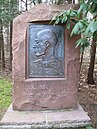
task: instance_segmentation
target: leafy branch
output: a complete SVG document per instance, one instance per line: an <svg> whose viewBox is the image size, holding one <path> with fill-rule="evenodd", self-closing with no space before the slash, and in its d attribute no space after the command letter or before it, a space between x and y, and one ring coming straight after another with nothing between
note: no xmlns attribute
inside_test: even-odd
<svg viewBox="0 0 97 129"><path fill-rule="evenodd" d="M81 54L84 50L84 49L90 45L90 39L93 38L97 38L97 19L91 19L91 20L90 22L88 18L86 17L88 17L88 13L90 13L95 17L97 14L97 0L91 0L85 1L87 0L83 0L78 4L80 4L80 8L77 10L72 10L74 9L67 10L63 12L56 16L54 16L51 22L53 21L54 23L54 25L61 23L61 24L65 23L66 24L66 28L69 29L71 28L71 21L75 24L73 28L70 36L77 35L81 35L81 39L79 39L76 43L76 47L79 47L80 45Z"/></svg>

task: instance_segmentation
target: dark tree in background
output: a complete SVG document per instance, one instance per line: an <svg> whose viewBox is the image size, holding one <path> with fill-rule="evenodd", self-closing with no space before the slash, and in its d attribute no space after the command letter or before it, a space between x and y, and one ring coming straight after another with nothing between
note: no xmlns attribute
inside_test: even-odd
<svg viewBox="0 0 97 129"><path fill-rule="evenodd" d="M94 71L95 62L96 50L96 41L97 43L96 39L93 39L92 45L91 45L90 58L89 69L88 69L87 82L89 84L95 84L94 79L94 75L93 77Z"/></svg>
<svg viewBox="0 0 97 129"><path fill-rule="evenodd" d="M13 18L17 16L19 13L19 11L17 5L17 1L15 0L0 0L0 65L1 63L0 68L2 70L6 69L5 68L7 63L5 62L8 62L9 59L11 63L12 58L11 49L12 49L11 42L10 42L12 38L10 35L11 34L10 32L12 31L7 31L5 30L10 30L10 29L12 22ZM11 65L12 64L8 65L11 66Z"/></svg>
<svg viewBox="0 0 97 129"><path fill-rule="evenodd" d="M0 42L1 46L0 44L1 48L1 52L0 50L1 54L0 53L1 56L1 70L4 70L5 68L5 62L4 49L4 45L3 32L2 22L1 20L0 33Z"/></svg>

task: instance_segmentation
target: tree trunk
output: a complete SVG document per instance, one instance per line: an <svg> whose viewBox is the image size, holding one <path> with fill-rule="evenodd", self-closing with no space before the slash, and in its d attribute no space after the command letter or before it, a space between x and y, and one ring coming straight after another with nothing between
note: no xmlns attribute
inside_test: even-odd
<svg viewBox="0 0 97 129"><path fill-rule="evenodd" d="M96 40L94 39L92 44L91 47L91 54L89 67L88 71L87 82L89 84L95 84L93 76L94 70L95 59L96 49Z"/></svg>
<svg viewBox="0 0 97 129"><path fill-rule="evenodd" d="M12 21L10 24L10 70L12 70Z"/></svg>
<svg viewBox="0 0 97 129"><path fill-rule="evenodd" d="M72 0L72 4L75 4L75 0Z"/></svg>
<svg viewBox="0 0 97 129"><path fill-rule="evenodd" d="M1 62L1 42L0 44L0 64Z"/></svg>
<svg viewBox="0 0 97 129"><path fill-rule="evenodd" d="M0 44L0 72L1 70L1 42Z"/></svg>
<svg viewBox="0 0 97 129"><path fill-rule="evenodd" d="M5 61L4 50L4 46L3 33L2 20L0 23L1 23L0 26L0 38L1 50L1 70L4 70L5 68Z"/></svg>
<svg viewBox="0 0 97 129"><path fill-rule="evenodd" d="M28 9L27 0L26 0L25 4L26 10L27 12Z"/></svg>
<svg viewBox="0 0 97 129"><path fill-rule="evenodd" d="M4 35L0 34L0 38L1 46L1 69L4 70L5 68L5 60L4 51L4 47L3 36Z"/></svg>
<svg viewBox="0 0 97 129"><path fill-rule="evenodd" d="M80 72L81 70L83 60L84 52L84 51L83 51L80 58Z"/></svg>

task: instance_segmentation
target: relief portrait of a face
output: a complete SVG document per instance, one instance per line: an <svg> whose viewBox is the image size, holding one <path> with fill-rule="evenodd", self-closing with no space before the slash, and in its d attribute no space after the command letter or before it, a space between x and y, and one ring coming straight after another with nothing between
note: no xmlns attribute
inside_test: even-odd
<svg viewBox="0 0 97 129"><path fill-rule="evenodd" d="M54 26L46 25L31 25L29 29L30 33L29 40L29 49L28 47L29 55L28 53L29 58L28 63L28 67L29 77L64 77L64 32L62 26L58 26L55 28Z"/></svg>

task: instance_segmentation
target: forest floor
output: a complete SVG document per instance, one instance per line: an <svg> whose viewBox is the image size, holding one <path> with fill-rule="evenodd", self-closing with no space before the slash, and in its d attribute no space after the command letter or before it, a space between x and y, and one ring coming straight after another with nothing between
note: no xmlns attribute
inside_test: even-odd
<svg viewBox="0 0 97 129"><path fill-rule="evenodd" d="M97 64L95 67L94 77L95 79L95 85L91 85L87 84L87 75L88 63L89 65L88 61L89 61L88 59L84 61L82 67L80 75L80 79L79 94L79 99L78 97L79 101L80 104L88 114L90 117L92 121L92 126L95 127L97 126ZM7 68L3 73L3 75L1 71L1 73L3 77L4 78L8 77L11 78L11 74L9 70ZM3 113L4 115L4 113L6 109L7 108L2 108L4 109L0 109L0 115L1 117ZM6 96L6 90L5 92L5 98ZM0 95L2 91L2 90L0 89L1 90ZM9 88L11 88L10 85ZM1 106L1 102L0 104Z"/></svg>
<svg viewBox="0 0 97 129"><path fill-rule="evenodd" d="M80 104L88 114L92 121L92 123L93 127L95 127L96 129L97 125L97 75L96 71L97 73L97 69L95 69L94 75L95 83L94 85L87 84L87 75L88 67L87 63L82 66L82 67L80 79L79 94L79 102ZM96 66L95 68L97 68L97 64Z"/></svg>

